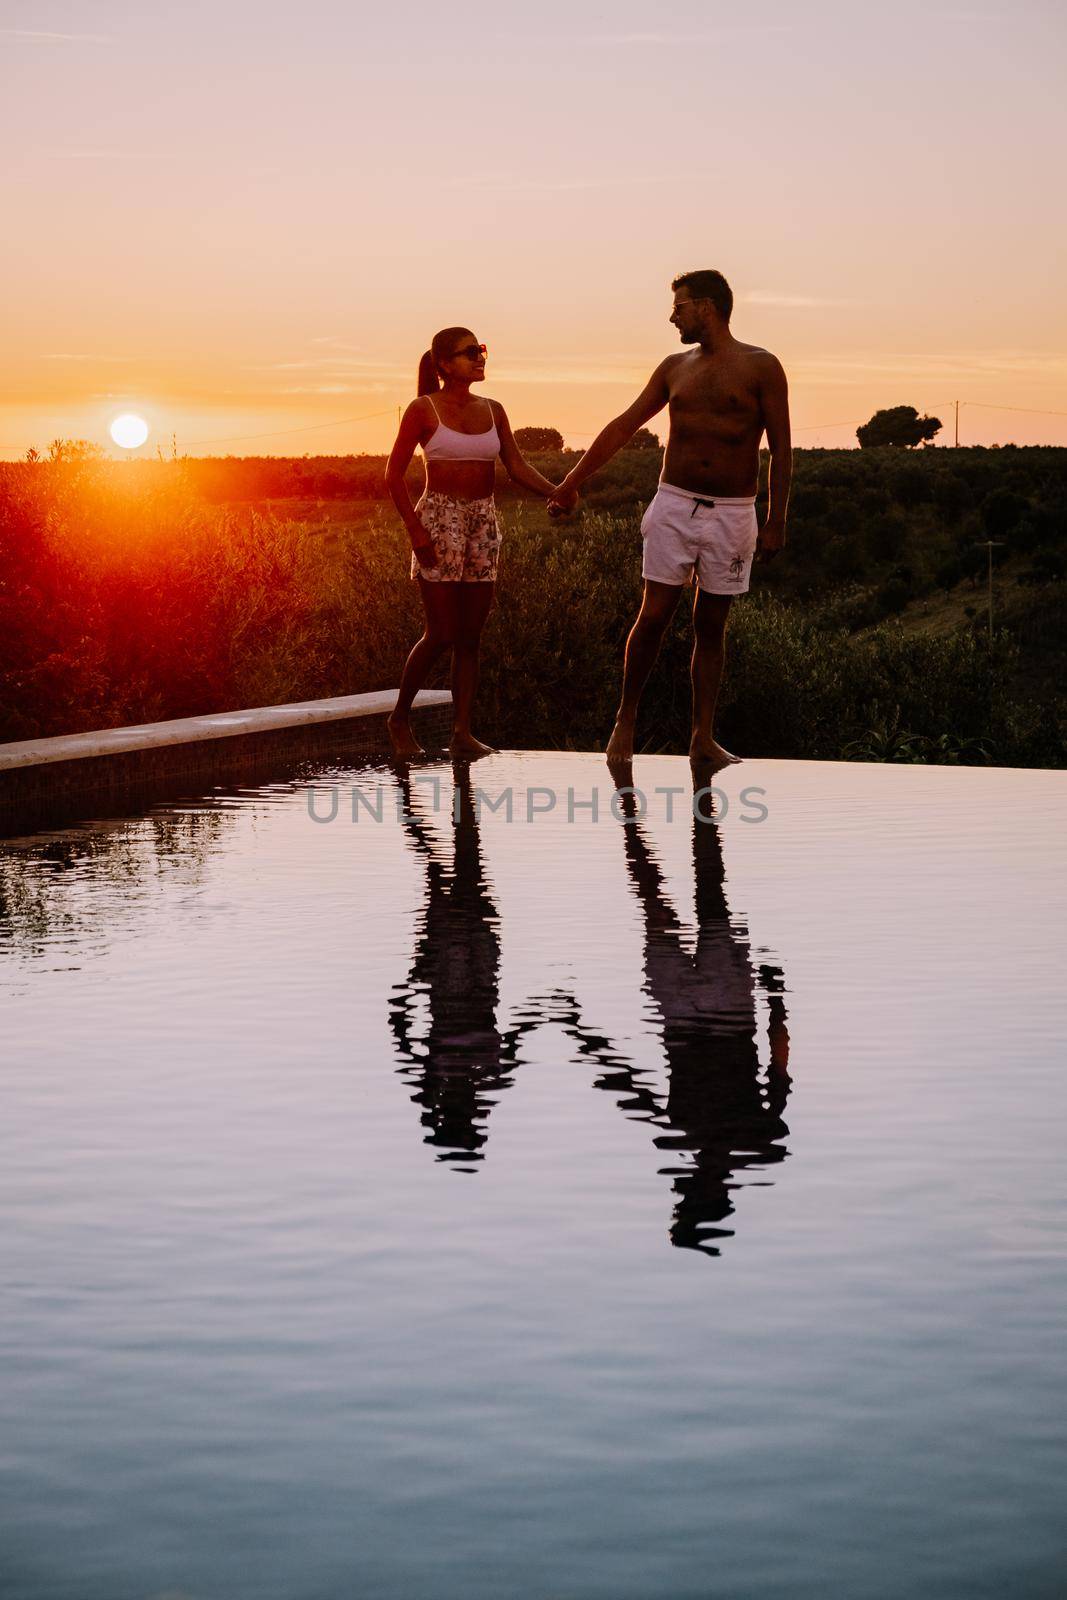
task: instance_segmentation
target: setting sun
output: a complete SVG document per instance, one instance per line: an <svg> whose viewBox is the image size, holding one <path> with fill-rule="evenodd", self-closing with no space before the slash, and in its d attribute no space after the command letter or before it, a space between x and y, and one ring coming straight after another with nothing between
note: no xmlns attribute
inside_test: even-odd
<svg viewBox="0 0 1067 1600"><path fill-rule="evenodd" d="M118 416L110 425L110 435L113 441L121 447L127 449L135 449L144 444L149 434L148 424L139 416L129 413Z"/></svg>

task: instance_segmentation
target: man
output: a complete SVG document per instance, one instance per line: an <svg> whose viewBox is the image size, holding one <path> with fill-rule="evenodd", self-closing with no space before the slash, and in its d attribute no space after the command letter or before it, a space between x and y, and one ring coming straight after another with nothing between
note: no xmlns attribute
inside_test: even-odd
<svg viewBox="0 0 1067 1600"><path fill-rule="evenodd" d="M733 595L747 592L753 555L769 558L782 549L792 465L786 376L779 361L765 349L735 340L729 327L734 297L722 273L706 269L675 278L672 318L683 344L696 347L663 360L634 404L606 426L561 484L549 507L557 513L574 507L579 487L665 406L669 406L670 430L659 488L642 521L644 598L626 645L622 699L607 750L609 762L631 759L638 702L684 585L696 574L692 668L693 708L690 757L717 765L739 761L713 738L714 713L724 664L726 623ZM755 511L760 443L765 430L771 454L768 519L759 531Z"/></svg>

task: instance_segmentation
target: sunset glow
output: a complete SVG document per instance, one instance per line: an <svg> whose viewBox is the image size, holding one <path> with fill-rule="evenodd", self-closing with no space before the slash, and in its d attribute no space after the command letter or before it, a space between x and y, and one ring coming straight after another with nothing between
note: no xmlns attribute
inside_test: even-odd
<svg viewBox="0 0 1067 1600"><path fill-rule="evenodd" d="M486 386L518 424L555 425L578 446L637 391L656 362L679 346L669 322L671 276L696 266L719 266L736 289L735 334L775 350L790 372L796 444L855 445L855 427L879 407L907 402L944 420L938 443L951 443L959 400L961 443L1067 443L1067 306L1060 291L1067 233L1058 193L1067 12L1043 0L972 9L904 0L890 13L819 0L803 10L772 0L757 15L706 0L669 0L654 13L630 0L611 9L556 0L517 14L479 3L350 8L315 0L296 13L274 0L198 9L177 37L167 14L97 0L88 29L81 5L55 0L46 37L3 29L7 304L20 308L6 339L0 454L11 459L58 436L106 441L111 416L138 393L153 396L152 426L183 454L336 453L386 450L413 389L418 359L436 328L465 321L492 350Z"/></svg>

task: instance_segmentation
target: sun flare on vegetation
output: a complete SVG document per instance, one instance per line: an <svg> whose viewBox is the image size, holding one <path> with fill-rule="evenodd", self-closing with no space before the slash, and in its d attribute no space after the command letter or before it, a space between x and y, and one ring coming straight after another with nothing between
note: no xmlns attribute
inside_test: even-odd
<svg viewBox="0 0 1067 1600"><path fill-rule="evenodd" d="M139 416L128 412L115 418L110 425L110 436L115 443L124 449L134 449L143 445L149 434L148 424Z"/></svg>

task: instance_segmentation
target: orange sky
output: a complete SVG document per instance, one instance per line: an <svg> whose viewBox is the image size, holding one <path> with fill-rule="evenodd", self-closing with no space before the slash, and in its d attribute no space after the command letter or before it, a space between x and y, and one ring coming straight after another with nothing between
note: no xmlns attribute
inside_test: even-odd
<svg viewBox="0 0 1067 1600"><path fill-rule="evenodd" d="M797 444L845 444L876 406L911 403L942 416L951 443L952 401L963 399L961 442L1067 442L1066 226L1060 201L1067 15L1057 0L1008 6L901 3L889 10L816 0L804 10L773 0L758 12L716 3L541 3L528 14L481 1L393 6L198 0L156 16L123 0L4 0L0 5L5 243L5 392L0 407L0 455L10 458L61 435L105 441L112 416L133 409L154 429L142 452L239 453L335 453L389 448L398 406L412 397L417 359L437 326L465 322L491 347L487 391L505 402L514 424L555 424L578 446L630 399L677 337L668 324L671 276L690 267L719 266L736 289L735 334L776 350L790 372Z"/></svg>

